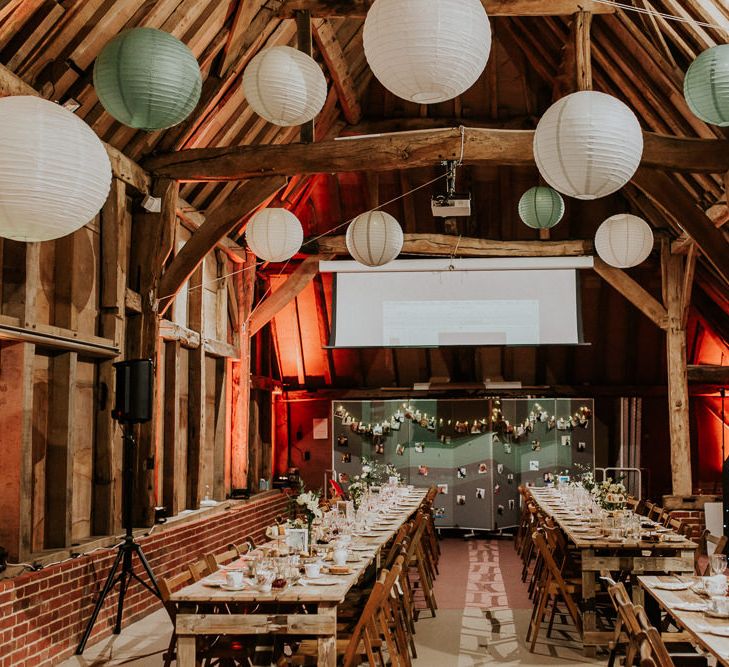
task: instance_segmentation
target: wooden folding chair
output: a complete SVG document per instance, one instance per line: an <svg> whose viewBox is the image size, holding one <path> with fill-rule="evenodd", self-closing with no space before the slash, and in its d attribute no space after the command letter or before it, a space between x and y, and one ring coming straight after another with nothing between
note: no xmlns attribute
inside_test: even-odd
<svg viewBox="0 0 729 667"><path fill-rule="evenodd" d="M582 619L574 597L580 588L579 584L566 582L547 543L543 529L538 529L532 534L532 539L544 563L543 568L542 580L539 584L537 598L530 622L526 640L531 641L530 652L534 652L539 630L544 619L547 605L550 599L554 605L559 598L564 602L568 612L581 638L582 636Z"/></svg>

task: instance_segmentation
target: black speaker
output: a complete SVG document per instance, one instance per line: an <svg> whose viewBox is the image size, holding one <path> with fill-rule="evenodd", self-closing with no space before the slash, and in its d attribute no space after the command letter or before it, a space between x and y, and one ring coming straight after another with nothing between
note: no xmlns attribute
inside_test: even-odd
<svg viewBox="0 0 729 667"><path fill-rule="evenodd" d="M151 359L137 359L119 362L112 364L116 370L116 387L115 404L112 413L113 418L120 422L131 423L141 423L150 421L152 414L153 378L153 364Z"/></svg>

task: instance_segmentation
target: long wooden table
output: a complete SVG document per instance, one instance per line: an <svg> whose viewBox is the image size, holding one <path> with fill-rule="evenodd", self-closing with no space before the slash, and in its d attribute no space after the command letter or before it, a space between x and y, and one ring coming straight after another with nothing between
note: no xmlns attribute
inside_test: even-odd
<svg viewBox="0 0 729 667"><path fill-rule="evenodd" d="M685 538L678 541L665 541L627 540L613 541L599 536L600 527L585 523L587 517L581 516L564 505L558 493L551 488L530 488L531 495L542 511L554 520L581 553L582 584L583 638L585 656L594 657L598 646L607 646L613 637L613 632L596 630L595 596L600 586L598 580L601 571L619 572L628 571L638 574L694 573L694 554L697 544ZM640 587L635 586L634 597L636 603L642 604L643 600ZM585 528L593 528L587 532L583 532Z"/></svg>
<svg viewBox="0 0 729 667"><path fill-rule="evenodd" d="M226 634L246 635L253 634L309 635L318 638L318 666L336 666L336 640L337 608L349 591L363 576L370 565L377 559L382 548L419 507L427 493L427 489L413 489L403 501L391 510L393 518L383 519L382 523L393 524L388 530L379 532L371 537L355 537L350 546L367 545L372 549L361 553L362 559L353 565L351 574L336 577L342 582L328 586L297 585L263 594L252 586L236 591L210 586L205 578L172 594L171 601L177 605L175 626L178 639L177 648L177 664L181 667L196 667L196 636ZM258 613L208 614L198 612L198 605L225 605L255 605ZM277 613L280 608L297 604L310 605L316 609L315 613Z"/></svg>
<svg viewBox="0 0 729 667"><path fill-rule="evenodd" d="M675 608L682 603L689 603L706 602L707 600L691 590L674 591L660 589L655 586L668 578L653 576L639 576L638 580L642 589L649 593L650 597L664 610L670 614L675 620L691 637L696 645L712 655L722 664L729 667L729 637L719 636L710 632L708 628L721 628L729 633L729 619L714 618L706 615L700 611L686 611ZM684 577L685 581L691 579Z"/></svg>

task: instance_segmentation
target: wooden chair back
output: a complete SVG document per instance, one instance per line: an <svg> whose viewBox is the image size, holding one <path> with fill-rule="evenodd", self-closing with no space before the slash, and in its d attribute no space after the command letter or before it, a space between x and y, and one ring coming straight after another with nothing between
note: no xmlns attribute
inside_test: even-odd
<svg viewBox="0 0 729 667"><path fill-rule="evenodd" d="M233 545L228 545L225 551L218 554L207 553L203 556L206 562L210 573L216 572L221 564L225 564L231 562L239 557L238 549Z"/></svg>
<svg viewBox="0 0 729 667"><path fill-rule="evenodd" d="M200 559L188 565L188 569L192 578L193 583L199 581L213 572L210 567L206 558L200 558Z"/></svg>
<svg viewBox="0 0 729 667"><path fill-rule="evenodd" d="M640 637L648 642L650 646L653 663L657 667L674 667L674 663L659 632L650 622L645 612L641 606L635 606L635 610L640 629ZM642 645L640 650L645 651Z"/></svg>
<svg viewBox="0 0 729 667"><path fill-rule="evenodd" d="M374 585L351 635L343 657L343 667L353 667L360 664L360 646L363 645L370 665L377 664L373 648L373 638L369 629L373 627L376 614L384 599L385 593L385 582L389 573L384 567Z"/></svg>

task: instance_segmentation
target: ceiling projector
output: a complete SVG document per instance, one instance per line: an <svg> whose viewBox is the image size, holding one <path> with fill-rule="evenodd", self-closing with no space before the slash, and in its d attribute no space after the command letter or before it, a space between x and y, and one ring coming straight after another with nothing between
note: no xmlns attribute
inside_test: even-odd
<svg viewBox="0 0 729 667"><path fill-rule="evenodd" d="M459 164L455 161L444 161L440 163L446 168L447 193L435 195L431 199L431 205L433 216L446 218L471 216L471 197L470 193L455 193L456 181L456 169Z"/></svg>
<svg viewBox="0 0 729 667"><path fill-rule="evenodd" d="M450 193L434 196L432 197L431 202L432 214L436 217L442 217L446 218L471 216L471 197L470 193L461 194L459 193Z"/></svg>

